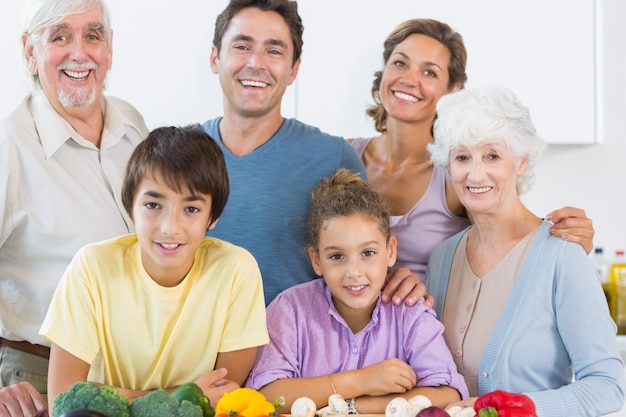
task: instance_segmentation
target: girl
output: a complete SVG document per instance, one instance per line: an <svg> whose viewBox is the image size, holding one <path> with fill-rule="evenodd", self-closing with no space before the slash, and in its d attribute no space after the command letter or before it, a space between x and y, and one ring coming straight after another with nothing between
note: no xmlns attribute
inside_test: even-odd
<svg viewBox="0 0 626 417"><path fill-rule="evenodd" d="M467 396L467 389L442 336L444 327L421 299L415 307L399 306L381 302L380 295L389 269L396 261L396 238L390 234L389 212L380 195L355 173L341 168L333 177L323 180L312 193L312 207L308 224L310 239L308 252L314 271L323 278L292 287L279 295L268 307L267 315L270 344L260 349L252 372L247 383L249 387L259 389L268 398L285 397L287 407L300 396L306 396L314 400L318 408L326 405L330 394L337 393L350 401L360 413L383 413L389 401L398 396L409 398L418 394L426 395L435 405L444 406Z"/></svg>

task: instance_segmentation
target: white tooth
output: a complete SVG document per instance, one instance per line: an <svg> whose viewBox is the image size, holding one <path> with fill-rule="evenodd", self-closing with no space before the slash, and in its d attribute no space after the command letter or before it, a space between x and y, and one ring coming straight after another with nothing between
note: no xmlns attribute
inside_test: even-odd
<svg viewBox="0 0 626 417"><path fill-rule="evenodd" d="M89 72L90 71L83 71L79 72L77 71L65 70L66 74L71 77L74 78L84 78L88 76Z"/></svg>
<svg viewBox="0 0 626 417"><path fill-rule="evenodd" d="M162 246L167 249L174 249L179 245L175 243L169 244L165 243L161 243L161 247Z"/></svg>
<svg viewBox="0 0 626 417"><path fill-rule="evenodd" d="M241 84L245 86L262 87L262 88L267 87L268 84L263 82L250 80L241 80Z"/></svg>
<svg viewBox="0 0 626 417"><path fill-rule="evenodd" d="M469 187L469 190L474 193L481 193L486 192L490 190L490 187Z"/></svg>
<svg viewBox="0 0 626 417"><path fill-rule="evenodd" d="M417 102L418 100L416 97L405 93L399 92L394 92L394 95L399 98L404 100L413 102Z"/></svg>

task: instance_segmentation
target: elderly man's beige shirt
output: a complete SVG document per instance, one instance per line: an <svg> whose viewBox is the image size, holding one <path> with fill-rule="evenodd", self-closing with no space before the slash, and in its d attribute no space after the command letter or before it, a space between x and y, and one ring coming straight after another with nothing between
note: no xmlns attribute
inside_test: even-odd
<svg viewBox="0 0 626 417"><path fill-rule="evenodd" d="M49 345L38 333L56 286L75 253L85 244L132 232L132 225L122 206L120 194L126 164L134 148L148 133L143 118L136 109L124 101L111 97L104 98L105 120L100 149L82 137L51 106L42 92L38 91L29 96L14 110L0 119L0 281L0 336L12 340L24 340L34 343Z"/></svg>

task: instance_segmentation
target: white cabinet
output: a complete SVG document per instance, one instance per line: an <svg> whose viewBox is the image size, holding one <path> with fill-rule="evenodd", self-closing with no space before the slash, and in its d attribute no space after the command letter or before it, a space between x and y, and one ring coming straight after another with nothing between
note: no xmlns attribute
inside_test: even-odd
<svg viewBox="0 0 626 417"><path fill-rule="evenodd" d="M287 117L295 116L328 132L349 137L375 134L371 122L363 113L371 101L370 90L374 72L382 67L382 43L397 24L409 18L428 17L445 21L463 35L468 51L468 87L497 82L512 87L530 109L541 136L551 143L586 144L596 143L596 83L596 62L601 62L600 51L595 49L596 39L596 1L599 9L603 0L317 0L298 0L299 9L305 26L303 60L295 85L288 89L283 105L283 112ZM174 6L169 2L108 0L115 35L113 67L108 76L108 92L130 101L142 111L150 127L165 124L183 124L201 121L222 114L222 96L216 76L210 72L209 56L215 18L228 0L182 0ZM13 108L22 97L26 89L20 74L19 18L23 2L2 2L0 6L0 45L10 64L0 71L0 90L5 93L0 99L0 113Z"/></svg>
<svg viewBox="0 0 626 417"><path fill-rule="evenodd" d="M550 143L569 144L591 144L596 142L596 6L594 0L528 0L520 1L484 0L444 0L430 1L408 0L299 0L299 7L305 27L303 60L296 88L296 113L300 119L330 132L348 137L374 135L371 121L363 114L371 99L370 90L374 71L382 69L382 42L396 25L409 18L433 18L446 22L463 36L468 52L468 87L496 83L511 86L529 108L540 135Z"/></svg>

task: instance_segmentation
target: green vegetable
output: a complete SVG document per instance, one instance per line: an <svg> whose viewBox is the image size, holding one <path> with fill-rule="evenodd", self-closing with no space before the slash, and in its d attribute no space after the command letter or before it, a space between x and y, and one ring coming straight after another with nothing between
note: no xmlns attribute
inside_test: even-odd
<svg viewBox="0 0 626 417"><path fill-rule="evenodd" d="M203 417L203 412L201 407L187 400L180 401L162 389L158 389L134 400L129 408L130 417Z"/></svg>
<svg viewBox="0 0 626 417"><path fill-rule="evenodd" d="M111 417L129 417L129 403L127 398L123 396L116 390L109 386L98 386L89 382L77 382L72 385L69 391L61 393L54 400L52 411L52 416L57 417L66 412L77 409L88 409L101 412Z"/></svg>
<svg viewBox="0 0 626 417"><path fill-rule="evenodd" d="M209 398L205 395L201 388L195 382L189 382L180 386L170 394L179 401L185 400L201 407L202 409L203 417L214 417L215 411L213 407L211 406Z"/></svg>

